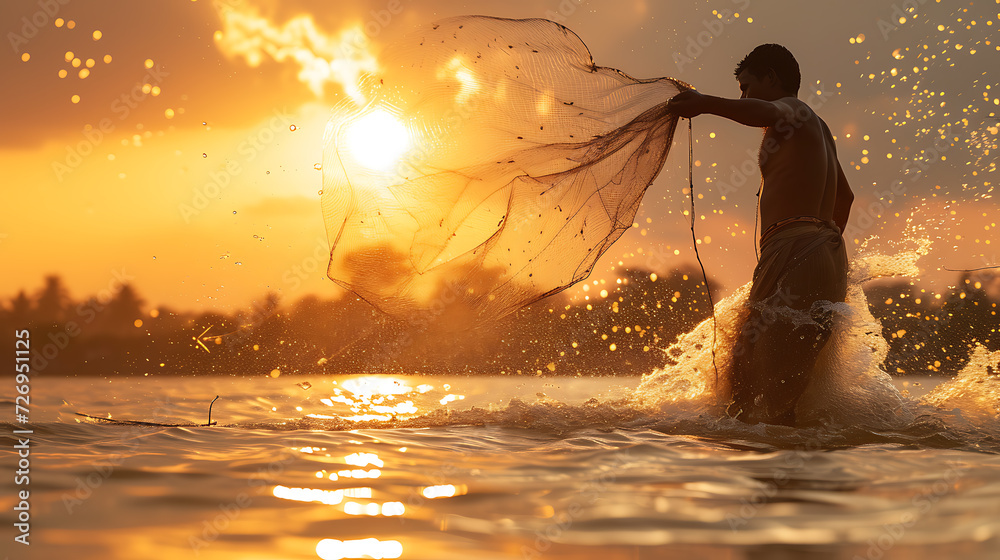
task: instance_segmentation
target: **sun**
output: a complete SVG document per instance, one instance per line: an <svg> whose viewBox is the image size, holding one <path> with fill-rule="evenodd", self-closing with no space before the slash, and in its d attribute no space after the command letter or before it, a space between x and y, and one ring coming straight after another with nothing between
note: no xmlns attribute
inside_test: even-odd
<svg viewBox="0 0 1000 560"><path fill-rule="evenodd" d="M346 141L349 150L354 159L364 167L378 171L389 171L394 167L401 157L410 147L410 136L405 126L395 117L384 109L375 109L351 123L346 132Z"/></svg>

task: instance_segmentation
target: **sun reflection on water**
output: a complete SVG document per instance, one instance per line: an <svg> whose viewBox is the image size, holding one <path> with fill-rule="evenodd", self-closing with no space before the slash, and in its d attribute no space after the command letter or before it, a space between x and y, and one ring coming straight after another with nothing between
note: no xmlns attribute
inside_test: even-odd
<svg viewBox="0 0 1000 560"><path fill-rule="evenodd" d="M463 495L467 493L468 489L466 485L458 485L446 484L427 487L422 490L421 493L426 499L446 498Z"/></svg>
<svg viewBox="0 0 1000 560"><path fill-rule="evenodd" d="M354 453L345 457L344 459L346 463L354 466L363 467L371 464L381 468L384 467L384 462L379 458L377 454L371 453Z"/></svg>
<svg viewBox="0 0 1000 560"><path fill-rule="evenodd" d="M398 400L401 396L412 396L418 400L435 389L434 385L422 384L414 387L401 380L389 377L369 376L349 379L343 382L342 386L333 388L333 395L318 400L328 407L335 408L339 405L346 405L353 414L349 415L309 413L307 417L317 419L342 419L357 422L403 420L408 419L422 412L426 414L436 401L441 406L465 399L465 395L450 393L451 387L447 384L440 386L446 393L440 398L429 396L419 406L412 399ZM364 466L369 463L357 464L350 461L347 462L356 466ZM358 460L364 455L359 453Z"/></svg>
<svg viewBox="0 0 1000 560"><path fill-rule="evenodd" d="M337 490L331 491L308 488L291 488L279 485L273 488L272 493L275 497L288 500L307 502L317 502L329 505L335 505L340 504L343 500L344 494L344 490Z"/></svg>
<svg viewBox="0 0 1000 560"><path fill-rule="evenodd" d="M338 560L350 558L370 558L374 559L393 558L399 558L402 554L403 548L401 543L397 541L380 541L374 538L343 541L333 539L323 539L316 545L316 552L319 557L325 560Z"/></svg>

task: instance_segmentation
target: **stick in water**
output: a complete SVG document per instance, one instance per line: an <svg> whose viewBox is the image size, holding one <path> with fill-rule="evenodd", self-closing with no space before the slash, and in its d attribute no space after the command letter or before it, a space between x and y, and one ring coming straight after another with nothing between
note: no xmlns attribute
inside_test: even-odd
<svg viewBox="0 0 1000 560"><path fill-rule="evenodd" d="M74 414L94 420L112 424L123 425L155 426L158 427L195 427L216 425L218 423L211 420L211 413L214 402L221 397L217 395L211 402L209 407L208 422L204 424L168 423L151 422L132 420L121 420L104 417L94 416L79 412Z"/></svg>
<svg viewBox="0 0 1000 560"><path fill-rule="evenodd" d="M941 267L945 270L955 272L972 272L991 269L1000 269L1000 265L995 265L993 266L989 266L970 269L953 269L946 267Z"/></svg>
<svg viewBox="0 0 1000 560"><path fill-rule="evenodd" d="M213 407L215 401L219 399L219 395L217 395L210 404L209 408L207 425L212 425L211 415L212 411L212 405Z"/></svg>

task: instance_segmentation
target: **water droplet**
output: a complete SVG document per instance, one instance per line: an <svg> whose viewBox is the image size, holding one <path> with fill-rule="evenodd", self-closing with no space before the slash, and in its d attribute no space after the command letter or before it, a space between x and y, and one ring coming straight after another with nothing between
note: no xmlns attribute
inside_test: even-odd
<svg viewBox="0 0 1000 560"><path fill-rule="evenodd" d="M207 158L207 153L203 153L202 156L203 158Z"/></svg>
<svg viewBox="0 0 1000 560"><path fill-rule="evenodd" d="M203 121L201 124L204 126L207 126L207 121Z"/></svg>
<svg viewBox="0 0 1000 560"><path fill-rule="evenodd" d="M237 261L236 260L235 265L240 266L242 265L242 262L241 261Z"/></svg>
<svg viewBox="0 0 1000 560"><path fill-rule="evenodd" d="M293 132L297 130L297 126L293 124L291 126L290 124L289 130Z"/></svg>
<svg viewBox="0 0 1000 560"><path fill-rule="evenodd" d="M235 215L236 213L237 215L237 211L234 210L234 211L231 212Z"/></svg>
<svg viewBox="0 0 1000 560"><path fill-rule="evenodd" d="M318 192L318 195L322 195L323 194L323 190L321 188Z"/></svg>
<svg viewBox="0 0 1000 560"><path fill-rule="evenodd" d="M269 170L265 172L267 173L265 174L268 174L269 176L270 172Z"/></svg>
<svg viewBox="0 0 1000 560"><path fill-rule="evenodd" d="M315 164L314 165L314 169L317 170L322 170L322 165L321 163L317 163Z"/></svg>

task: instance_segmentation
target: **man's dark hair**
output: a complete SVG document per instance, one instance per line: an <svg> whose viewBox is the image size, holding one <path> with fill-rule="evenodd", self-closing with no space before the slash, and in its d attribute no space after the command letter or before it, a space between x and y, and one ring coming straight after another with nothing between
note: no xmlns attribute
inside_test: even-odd
<svg viewBox="0 0 1000 560"><path fill-rule="evenodd" d="M745 69L758 78L763 78L769 69L774 70L783 88L787 91L797 95L800 86L801 78L798 64L791 52L783 46L776 44L762 44L754 49L736 65L734 73L737 77Z"/></svg>

